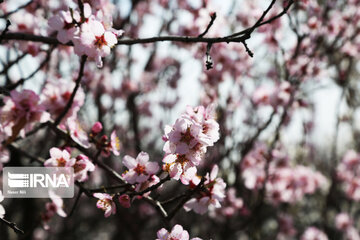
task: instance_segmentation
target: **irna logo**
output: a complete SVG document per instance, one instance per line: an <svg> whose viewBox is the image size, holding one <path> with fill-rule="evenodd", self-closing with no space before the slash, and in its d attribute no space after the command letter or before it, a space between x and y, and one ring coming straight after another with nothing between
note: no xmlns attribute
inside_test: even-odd
<svg viewBox="0 0 360 240"><path fill-rule="evenodd" d="M49 197L49 191L54 192L58 196L64 198L72 198L74 195L74 189L73 168L65 167L5 167L3 173L3 188L4 196L8 198L45 198Z"/></svg>
<svg viewBox="0 0 360 240"><path fill-rule="evenodd" d="M28 188L28 187L32 188L41 187L46 188L50 187L54 188L65 187L69 187L69 184L66 178L65 174L52 174L52 176L48 174L20 174L12 173L8 172L8 186L12 188Z"/></svg>

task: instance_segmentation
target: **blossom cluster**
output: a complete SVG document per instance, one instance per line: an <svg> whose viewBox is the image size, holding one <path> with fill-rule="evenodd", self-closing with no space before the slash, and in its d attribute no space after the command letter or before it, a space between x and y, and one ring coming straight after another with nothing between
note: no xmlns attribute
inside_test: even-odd
<svg viewBox="0 0 360 240"><path fill-rule="evenodd" d="M336 170L337 176L338 179L342 182L342 186L345 193L346 193L347 197L355 201L360 201L360 173L359 175L360 167L360 154L357 152L353 150L348 150L343 157Z"/></svg>
<svg viewBox="0 0 360 240"><path fill-rule="evenodd" d="M217 220L222 220L239 215L247 215L248 213L243 200L242 198L236 196L236 189L232 187L226 190L225 197L222 202L221 204L221 208L219 208L215 211L211 211L210 214L211 217Z"/></svg>
<svg viewBox="0 0 360 240"><path fill-rule="evenodd" d="M308 227L302 235L301 238L301 240L328 240L328 238L326 234L322 231L315 227Z"/></svg>
<svg viewBox="0 0 360 240"><path fill-rule="evenodd" d="M111 22L108 21L101 11L94 12L90 4L84 2L83 9L75 10L71 9L67 11L62 10L57 14L49 19L49 25L52 30L57 31L57 38L61 43L65 44L71 41L74 45L74 51L78 56L85 55L95 60L98 67L102 67L103 65L102 58L110 54L111 48L115 46L117 40L124 32L120 30L116 30L111 27Z"/></svg>
<svg viewBox="0 0 360 240"><path fill-rule="evenodd" d="M212 212L221 207L220 203L224 200L225 196L225 192L226 184L222 178L217 177L219 169L217 165L214 165L210 173L211 174L207 173L205 177L204 186L204 190L199 191L199 196L191 199L184 204L184 209L187 211L193 210L195 212L199 214L205 214L208 210ZM196 187L201 181L199 177L194 177L191 181L191 186Z"/></svg>
<svg viewBox="0 0 360 240"><path fill-rule="evenodd" d="M95 165L90 161L88 157L82 154L81 154L75 158L71 158L69 151L66 149L62 150L58 148L54 147L50 149L50 158L48 159L44 162L44 166L49 167L73 167L74 169L74 180L81 182L87 181L88 177L88 172L93 172L95 169Z"/></svg>
<svg viewBox="0 0 360 240"><path fill-rule="evenodd" d="M351 240L359 240L360 238L359 232L358 231L354 225L352 218L349 215L349 214L343 212L338 214L337 214L335 218L335 227L340 231L344 233L346 239Z"/></svg>
<svg viewBox="0 0 360 240"><path fill-rule="evenodd" d="M271 155L268 154L267 147L263 144L258 144L256 148L245 156L241 164L243 177L245 186L249 189L260 189L263 185L266 179L266 162L272 160L268 167L269 175L266 184L266 193L269 201L275 204L282 202L292 203L300 201L306 194L312 194L319 189L324 188L328 185L327 179L319 172L315 171L308 167L299 165L293 167L289 165L289 160L286 154L285 154L278 149L271 151Z"/></svg>
<svg viewBox="0 0 360 240"><path fill-rule="evenodd" d="M26 132L30 131L36 123L41 122L45 122L50 119L50 114L44 110L46 110L45 105L41 102L39 96L34 92L30 90L24 90L21 92L15 90L10 91L10 96L4 98L4 106L1 107L0 111L2 130L6 136L11 137L8 141L14 140L19 134L24 137Z"/></svg>
<svg viewBox="0 0 360 240"><path fill-rule="evenodd" d="M183 184L188 185L193 178L195 177L197 170L196 166L200 164L207 150L207 147L212 146L219 138L219 126L215 119L215 114L213 106L203 107L205 106L200 106L193 108L189 106L186 111L187 112L177 119L174 125L165 127L165 134L163 138L165 142L163 149L165 153L163 169L169 172L171 178L178 180L180 179Z"/></svg>

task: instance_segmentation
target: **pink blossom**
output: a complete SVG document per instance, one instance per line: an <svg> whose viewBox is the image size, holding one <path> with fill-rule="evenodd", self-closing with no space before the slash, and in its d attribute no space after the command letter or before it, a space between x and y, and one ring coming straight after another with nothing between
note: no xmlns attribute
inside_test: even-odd
<svg viewBox="0 0 360 240"><path fill-rule="evenodd" d="M219 170L217 165L215 164L210 173L205 176L206 179L204 183L204 187L208 190L205 192L201 192L201 197L197 198L193 198L189 200L189 201L185 203L184 208L187 211L193 210L195 212L199 214L204 214L209 210L213 211L217 208L221 207L220 203L224 200L225 196L225 192L226 184L222 178L217 178L218 170Z"/></svg>
<svg viewBox="0 0 360 240"><path fill-rule="evenodd" d="M340 230L345 230L351 226L352 225L352 221L350 217L347 213L340 213L336 215L335 222L336 228Z"/></svg>
<svg viewBox="0 0 360 240"><path fill-rule="evenodd" d="M111 142L110 140L110 147L112 148L110 148L114 155L117 156L121 153L119 153L120 147L120 142L116 134L115 129L111 134L110 138Z"/></svg>
<svg viewBox="0 0 360 240"><path fill-rule="evenodd" d="M49 113L45 112L45 108L44 105L39 103L39 96L34 92L30 90L24 90L21 92L14 90L10 92L10 97L5 97L4 100L5 105L0 109L0 114L2 117L2 122L3 130L8 136L12 136L14 138L20 133L21 136L24 137L25 133L31 130L34 124L40 122L45 122L49 120Z"/></svg>
<svg viewBox="0 0 360 240"><path fill-rule="evenodd" d="M57 31L57 38L61 43L65 44L73 39L74 35L79 31L79 29L75 23L80 22L80 15L78 11L73 11L73 18L70 11L61 11L56 15L54 16L49 19L48 23L51 29Z"/></svg>
<svg viewBox="0 0 360 240"><path fill-rule="evenodd" d="M70 153L66 150L61 150L58 148L54 147L50 149L50 157L49 159L45 161L44 166L49 167L71 167L75 165L76 159L70 157Z"/></svg>
<svg viewBox="0 0 360 240"><path fill-rule="evenodd" d="M92 172L96 169L95 168L94 164L90 161L88 157L82 154L80 154L76 159L76 161L73 167L74 169L74 179L80 182L83 182L87 180L88 178L88 172Z"/></svg>
<svg viewBox="0 0 360 240"><path fill-rule="evenodd" d="M104 215L105 217L109 217L111 214L115 214L116 212L116 206L111 195L104 193L94 193L93 195L94 197L99 199L97 202L96 207L104 211Z"/></svg>
<svg viewBox="0 0 360 240"><path fill-rule="evenodd" d="M328 238L325 233L315 227L310 227L306 229L306 230L301 237L301 240L328 240Z"/></svg>
<svg viewBox="0 0 360 240"><path fill-rule="evenodd" d="M148 154L144 152L140 152L137 157L136 159L132 158L131 156L127 155L123 158L123 163L129 170L123 174L124 179L131 184L138 183L142 183L148 180L150 176L157 173L159 169L158 163L154 162L149 162L149 156Z"/></svg>
<svg viewBox="0 0 360 240"><path fill-rule="evenodd" d="M230 217L235 216L240 213L240 210L244 208L244 203L242 199L242 198L236 196L236 189L234 188L229 188L226 192L226 196L224 200L221 205L222 205L220 209L219 207L217 210L218 211L210 212L210 216L214 218L215 219L221 219L221 217Z"/></svg>
<svg viewBox="0 0 360 240"><path fill-rule="evenodd" d="M160 229L157 233L157 239L155 240L189 240L189 233L185 230L184 230L182 226L177 224L172 228L171 232L169 232L164 228ZM190 240L202 240L199 238L193 238Z"/></svg>
<svg viewBox="0 0 360 240"><path fill-rule="evenodd" d="M63 208L64 204L62 198L56 195L54 192L50 191L49 194L52 201L51 203L47 203L46 206L46 210L49 212L56 213L60 216L62 217L66 217L68 215L64 212Z"/></svg>
<svg viewBox="0 0 360 240"><path fill-rule="evenodd" d="M356 201L360 201L360 177L358 173L360 169L360 154L356 152L353 150L348 150L337 167L336 173L338 178L341 182L342 183L342 187L346 194L349 198Z"/></svg>
<svg viewBox="0 0 360 240"><path fill-rule="evenodd" d="M75 86L75 82L71 81L68 81L64 79L56 79L47 82L42 92L42 96L41 96L43 103L46 107L46 109L50 112L52 119L56 119L63 112L69 101ZM81 107L84 103L85 98L85 94L81 86L76 93L72 104L66 115L61 122L66 122L67 118L76 118L77 114Z"/></svg>
<svg viewBox="0 0 360 240"><path fill-rule="evenodd" d="M66 126L69 134L72 139L73 140L80 145L85 148L89 148L90 146L90 145L87 132L84 130L79 122L76 118L68 118L66 122Z"/></svg>
<svg viewBox="0 0 360 240"><path fill-rule="evenodd" d="M212 106L205 108L202 106L194 108L188 107L186 113L176 120L174 126L165 126L165 135L162 137L165 142L163 149L165 153L163 160L164 164L163 169L169 172L170 176L178 181L180 178L183 184L187 185L197 172L196 166L198 166L206 152L206 148L213 145L219 138L219 125L214 119L215 117L214 110Z"/></svg>
<svg viewBox="0 0 360 240"><path fill-rule="evenodd" d="M91 58L95 59L98 67L102 67L103 63L101 58L106 56L110 54L112 46L113 48L117 42L117 36L114 32L106 30L102 23L94 18L90 18L89 20L81 25L81 32L79 37L74 42L75 46L75 52L79 55L85 54Z"/></svg>

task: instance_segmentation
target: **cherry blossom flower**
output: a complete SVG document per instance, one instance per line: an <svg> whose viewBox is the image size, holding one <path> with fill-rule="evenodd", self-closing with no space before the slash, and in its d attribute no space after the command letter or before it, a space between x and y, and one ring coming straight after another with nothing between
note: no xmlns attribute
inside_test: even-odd
<svg viewBox="0 0 360 240"><path fill-rule="evenodd" d="M337 167L336 173L338 178L342 183L342 187L346 194L349 198L356 201L360 201L360 177L358 173L360 169L360 154L353 150L348 150Z"/></svg>
<svg viewBox="0 0 360 240"><path fill-rule="evenodd" d="M64 204L62 198L56 195L54 192L50 191L49 194L52 201L52 202L47 204L46 207L47 211L51 211L58 214L58 215L62 217L66 217L68 215L64 212L63 208Z"/></svg>
<svg viewBox="0 0 360 240"><path fill-rule="evenodd" d="M234 216L242 212L241 211L244 207L244 203L241 197L236 197L236 189L234 188L228 188L226 192L226 196L224 200L221 204L222 206L215 211L210 212L210 216L215 219L218 220L224 220L224 217L227 218Z"/></svg>
<svg viewBox="0 0 360 240"><path fill-rule="evenodd" d="M0 218L3 218L5 214L5 210L3 206L0 204L0 214ZM0 203L4 200L4 197L1 190L0 191Z"/></svg>
<svg viewBox="0 0 360 240"><path fill-rule="evenodd" d="M42 223L45 230L47 230L50 228L49 223L55 214L57 214L62 217L66 217L68 215L64 212L63 207L63 202L62 198L57 195L52 191L50 191L49 194L50 198L52 201L51 202L47 202L45 206L46 210L45 212L41 214Z"/></svg>
<svg viewBox="0 0 360 240"><path fill-rule="evenodd" d="M155 240L189 240L189 234L186 230L185 231L181 225L177 224L172 228L171 232L169 232L164 228L160 229L157 233L157 239ZM193 238L190 240L202 240L199 238Z"/></svg>
<svg viewBox="0 0 360 240"><path fill-rule="evenodd" d="M97 202L96 207L104 211L104 215L105 217L109 217L111 214L115 214L116 212L116 206L111 195L104 193L94 193L93 195L94 197L99 199Z"/></svg>
<svg viewBox="0 0 360 240"><path fill-rule="evenodd" d="M85 148L89 148L90 146L90 145L87 132L84 130L79 122L76 118L68 118L66 122L66 126L70 136L72 139L73 140L80 145Z"/></svg>
<svg viewBox="0 0 360 240"><path fill-rule="evenodd" d="M337 229L341 230L345 230L352 225L352 221L350 217L347 213L340 213L336 215L335 221L335 225Z"/></svg>
<svg viewBox="0 0 360 240"><path fill-rule="evenodd" d="M21 93L16 90L10 91L10 97L4 97L4 106L0 110L1 119L4 132L13 139L20 133L21 136L24 137L26 132L30 131L35 123L48 121L50 117L49 113L45 111L44 105L39 102L40 98L36 93L30 90L23 90Z"/></svg>
<svg viewBox="0 0 360 240"><path fill-rule="evenodd" d="M301 240L328 240L328 238L325 233L315 227L310 227L306 229L306 230L301 237Z"/></svg>
<svg viewBox="0 0 360 240"><path fill-rule="evenodd" d="M159 168L158 164L155 162L149 162L149 156L148 154L144 152L140 152L136 158L136 159L132 158L131 156L127 155L123 158L123 164L130 170L126 171L123 175L124 179L131 184L138 183L142 183L148 180L150 176L155 174L158 172Z"/></svg>
<svg viewBox="0 0 360 240"><path fill-rule="evenodd" d="M88 178L88 172L93 172L95 169L95 165L90 161L88 157L82 154L80 154L76 159L76 161L73 167L74 169L74 180L78 180L76 181L82 182L86 181Z"/></svg>
<svg viewBox="0 0 360 240"><path fill-rule="evenodd" d="M109 14L104 15L103 8L93 10L97 11L93 14L91 7L88 3L83 3L83 19L80 15L79 11L75 10L69 11L61 11L56 15L50 18L48 23L51 29L57 31L57 39L64 44L70 41L74 42L74 50L76 54L80 56L84 54L93 59L95 59L98 67L102 67L103 63L101 58L109 55L112 47L114 47L117 42L117 38L123 34L123 30L116 30L111 28L112 23Z"/></svg>
<svg viewBox="0 0 360 240"><path fill-rule="evenodd" d="M71 167L75 165L76 159L75 158L71 158L70 153L66 150L61 150L58 148L54 147L50 149L50 157L49 159L45 161L44 166L49 167Z"/></svg>
<svg viewBox="0 0 360 240"><path fill-rule="evenodd" d="M110 140L111 141L108 141L108 137L105 135L104 135L101 137L99 146L102 150L102 155L106 157L110 156L111 151L115 156L117 156L121 153L119 153L120 147L120 142L116 134L115 130L111 133Z"/></svg>
<svg viewBox="0 0 360 240"><path fill-rule="evenodd" d="M205 176L206 179L204 183L204 187L208 190L207 191L201 192L201 196L198 198L193 198L189 200L189 201L185 203L184 208L187 211L193 210L195 212L199 214L204 214L209 210L213 211L217 208L221 207L220 203L224 200L225 196L225 192L226 184L222 178L217 178L218 170L219 170L217 165L214 165L210 173Z"/></svg>
<svg viewBox="0 0 360 240"><path fill-rule="evenodd" d="M79 28L77 25L78 22L80 22L80 13L77 11L73 11L72 13L69 11L61 11L56 15L55 15L48 20L49 27L54 30L57 31L57 38L61 43L65 44L73 39L74 35L78 33L79 32ZM88 7L88 4L83 5Z"/></svg>
<svg viewBox="0 0 360 240"><path fill-rule="evenodd" d="M42 92L41 98L44 104L51 115L52 119L56 119L63 112L69 101L73 91L76 84L72 81L68 81L64 79L60 78L60 79L51 80L47 82ZM67 113L62 120L62 123L65 123L68 118L76 118L77 114L81 107L84 103L85 98L85 94L82 88L80 86L77 91L72 104Z"/></svg>
<svg viewBox="0 0 360 240"><path fill-rule="evenodd" d="M163 170L167 171L169 173L170 177L176 180L180 179L183 184L188 185L191 180L195 177L197 170L195 166L188 160L187 160L185 155L181 155L169 154L164 157L163 162L166 164L163 166Z"/></svg>
<svg viewBox="0 0 360 240"><path fill-rule="evenodd" d="M219 125L214 119L214 111L212 106L205 108L202 106L194 108L188 107L186 113L176 120L174 126L165 126L165 135L162 137L165 142L163 149L165 153L163 160L164 164L163 169L169 172L170 176L176 180L180 179L183 184L187 185L197 172L196 166L198 166L202 160L208 146L212 146L219 138Z"/></svg>
<svg viewBox="0 0 360 240"><path fill-rule="evenodd" d="M111 31L106 30L103 24L99 21L94 18L90 18L89 20L81 25L81 32L79 37L74 41L75 47L75 52L79 55L85 54L91 58L95 59L98 67L101 68L103 65L101 58L106 56L110 54L112 46L113 48L117 42L117 34Z"/></svg>

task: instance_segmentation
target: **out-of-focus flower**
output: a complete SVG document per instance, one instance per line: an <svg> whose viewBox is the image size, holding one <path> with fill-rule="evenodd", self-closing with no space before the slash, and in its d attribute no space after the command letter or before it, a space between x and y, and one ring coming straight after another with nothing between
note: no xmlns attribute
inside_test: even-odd
<svg viewBox="0 0 360 240"><path fill-rule="evenodd" d="M301 240L328 240L328 238L325 233L315 227L310 227L306 229L306 230L301 237Z"/></svg>
<svg viewBox="0 0 360 240"><path fill-rule="evenodd" d="M342 184L343 189L346 193L347 197L355 201L360 201L360 177L359 173L360 169L360 154L356 152L353 150L348 150L337 167L336 173L338 178Z"/></svg>
<svg viewBox="0 0 360 240"><path fill-rule="evenodd" d="M42 92L41 98L46 108L51 115L52 119L56 119L60 114L62 114L69 101L73 91L76 84L72 81L68 81L64 79L56 79L47 82ZM72 118L75 119L79 110L84 103L85 99L85 94L82 88L80 86L74 98L73 102L71 106L68 110L67 113L62 120L63 123L67 121L68 118Z"/></svg>
<svg viewBox="0 0 360 240"><path fill-rule="evenodd" d="M24 137L26 132L30 131L35 123L48 121L50 117L49 113L45 111L45 106L39 102L40 100L39 96L34 92L30 90L23 90L21 93L16 90L10 91L10 97L4 97L4 106L0 108L1 121L4 133L14 139L20 132L20 136Z"/></svg>

